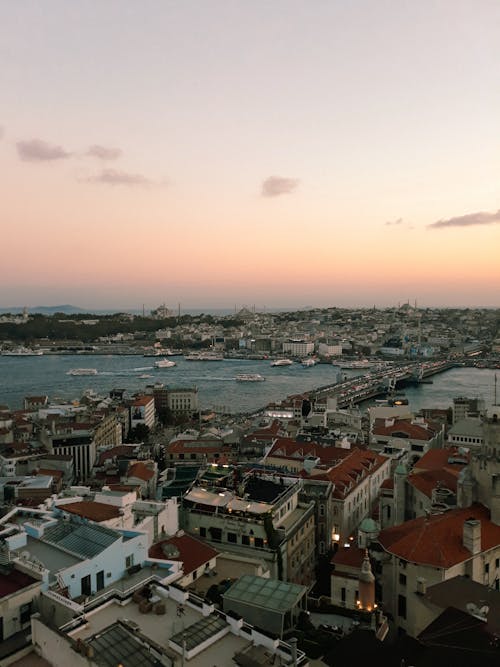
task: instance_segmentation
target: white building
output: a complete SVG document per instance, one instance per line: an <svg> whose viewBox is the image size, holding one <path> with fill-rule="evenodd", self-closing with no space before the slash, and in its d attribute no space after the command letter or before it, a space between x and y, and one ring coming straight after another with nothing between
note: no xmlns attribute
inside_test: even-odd
<svg viewBox="0 0 500 667"><path fill-rule="evenodd" d="M282 349L283 353L288 354L292 356L306 356L314 353L314 342L310 341L300 340L291 340L283 342Z"/></svg>

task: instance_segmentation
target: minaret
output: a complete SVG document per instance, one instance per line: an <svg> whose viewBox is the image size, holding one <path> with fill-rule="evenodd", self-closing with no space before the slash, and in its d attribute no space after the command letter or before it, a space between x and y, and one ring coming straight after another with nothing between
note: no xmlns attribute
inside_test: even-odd
<svg viewBox="0 0 500 667"><path fill-rule="evenodd" d="M367 548L366 550L361 568L361 572L358 579L359 585L359 609L365 611L372 612L375 608L375 578L372 572Z"/></svg>

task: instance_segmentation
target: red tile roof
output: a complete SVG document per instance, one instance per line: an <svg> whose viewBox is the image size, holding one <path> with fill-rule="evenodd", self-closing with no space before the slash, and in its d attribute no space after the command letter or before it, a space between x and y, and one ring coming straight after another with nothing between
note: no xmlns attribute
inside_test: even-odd
<svg viewBox="0 0 500 667"><path fill-rule="evenodd" d="M275 438L281 430L282 426L279 420L274 420L270 425L263 428L257 429L251 433L245 436L244 440L248 442L254 440L271 440Z"/></svg>
<svg viewBox="0 0 500 667"><path fill-rule="evenodd" d="M382 436L398 437L398 433L402 433L406 437L411 439L429 441L436 435L436 431L427 423L428 428L420 424L412 423L411 420L397 419L392 420L376 419L373 425L372 434Z"/></svg>
<svg viewBox="0 0 500 667"><path fill-rule="evenodd" d="M186 575L203 566L209 561L218 555L218 551L201 541L187 535L176 536L155 544L149 548L149 557L158 559L178 561L182 562L184 574ZM170 544L175 546L179 551L179 556L174 558L166 556L162 548L164 544Z"/></svg>
<svg viewBox="0 0 500 667"><path fill-rule="evenodd" d="M385 550L407 561L439 568L448 568L471 558L471 552L463 546L463 526L465 521L470 518L481 520L481 549L486 551L500 545L500 527L490 522L488 509L479 504L475 504L470 507L452 510L439 515L432 515L428 518L421 517L381 531L378 540Z"/></svg>
<svg viewBox="0 0 500 667"><path fill-rule="evenodd" d="M155 471L147 466L142 462L138 462L129 466L126 477L128 478L135 477L144 481L150 481L155 475Z"/></svg>
<svg viewBox="0 0 500 667"><path fill-rule="evenodd" d="M457 485L458 477L455 475L450 473L444 469L440 470L428 470L411 474L407 478L408 483L429 498L432 498L432 491L439 485L455 493L457 492Z"/></svg>
<svg viewBox="0 0 500 667"><path fill-rule="evenodd" d="M113 459L115 457L123 456L127 456L134 457L134 450L137 445L119 445L100 453L98 460L98 465L100 466L104 465L106 461Z"/></svg>
<svg viewBox="0 0 500 667"><path fill-rule="evenodd" d="M348 548L339 548L336 554L331 558L331 563L337 567L347 566L361 569L361 567L365 554L365 549L362 549L354 544Z"/></svg>
<svg viewBox="0 0 500 667"><path fill-rule="evenodd" d="M33 584L37 583L37 580L24 573L14 569L8 574L0 573L0 599L8 596L14 593L30 586Z"/></svg>
<svg viewBox="0 0 500 667"><path fill-rule="evenodd" d="M133 400L131 404L133 407L137 407L149 405L150 403L154 403L154 397L152 396L141 396L143 397L138 397Z"/></svg>
<svg viewBox="0 0 500 667"><path fill-rule="evenodd" d="M79 501L81 502L70 503L59 505L58 508L63 511L89 519L96 522L101 522L116 518L120 516L120 512L118 507L104 503L92 501Z"/></svg>
<svg viewBox="0 0 500 667"><path fill-rule="evenodd" d="M63 475L63 471L55 469L39 468L36 473L38 475L46 475L51 476L57 479L60 479Z"/></svg>
<svg viewBox="0 0 500 667"><path fill-rule="evenodd" d="M333 482L335 486L333 497L340 499L344 498L356 488L358 484L388 461L387 457L368 450L361 450L356 448L348 451L349 455L336 465L323 473L311 475L311 479L320 479Z"/></svg>
<svg viewBox="0 0 500 667"><path fill-rule="evenodd" d="M290 438L278 437L273 445L268 455L269 457L278 458L291 458L295 460L302 460L308 457L314 456L320 459L321 464L328 465L338 463L350 455L353 450L331 446L323 446L319 444L310 442L299 442Z"/></svg>
<svg viewBox="0 0 500 667"><path fill-rule="evenodd" d="M414 472L425 470L439 470L444 469L451 473L453 473L458 477L459 473L468 463L470 459L470 453L461 454L457 448L443 448L441 449L431 449L424 454L414 465ZM450 459L458 459L458 462L450 462ZM460 463L459 460L464 460L464 463Z"/></svg>
<svg viewBox="0 0 500 667"><path fill-rule="evenodd" d="M231 446L225 443L221 440L219 443L215 443L211 439L210 444L204 444L202 440L178 440L166 446L166 451L168 454L187 453L204 453L208 454L215 453L225 451L231 452Z"/></svg>

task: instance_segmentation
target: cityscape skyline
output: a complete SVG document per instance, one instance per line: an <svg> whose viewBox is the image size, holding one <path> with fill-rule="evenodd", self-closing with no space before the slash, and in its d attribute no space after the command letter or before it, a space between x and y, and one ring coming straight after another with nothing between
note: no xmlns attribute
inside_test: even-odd
<svg viewBox="0 0 500 667"><path fill-rule="evenodd" d="M391 3L308 3L276 1L272 3L118 3L69 5L58 0L42 10L33 1L0 8L5 37L1 46L3 103L0 113L0 165L3 175L3 233L9 244L0 269L0 306L72 303L86 309L138 309L166 302L170 308L207 309L264 304L268 308L393 306L407 301L428 307L500 307L498 145L495 141L499 115L497 37L500 7L490 0L399 5Z"/></svg>

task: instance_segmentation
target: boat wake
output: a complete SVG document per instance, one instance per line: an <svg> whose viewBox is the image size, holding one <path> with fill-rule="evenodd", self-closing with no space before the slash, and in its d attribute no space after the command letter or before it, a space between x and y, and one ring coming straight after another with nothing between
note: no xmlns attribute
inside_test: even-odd
<svg viewBox="0 0 500 667"><path fill-rule="evenodd" d="M148 366L144 367L139 367L127 369L121 369L117 371L107 371L99 372L99 375L104 376L126 376L133 375L134 373L152 370L153 366Z"/></svg>

